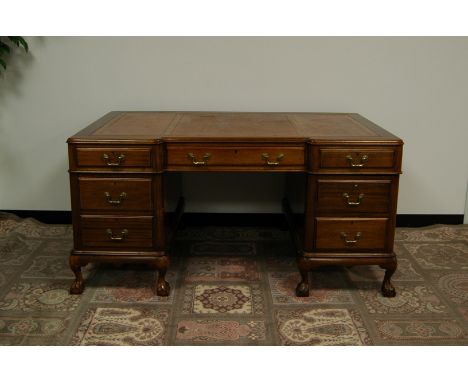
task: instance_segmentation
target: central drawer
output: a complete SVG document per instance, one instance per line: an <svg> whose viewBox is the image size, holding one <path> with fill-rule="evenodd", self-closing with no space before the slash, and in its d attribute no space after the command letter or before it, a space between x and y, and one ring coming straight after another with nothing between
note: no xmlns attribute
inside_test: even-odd
<svg viewBox="0 0 468 382"><path fill-rule="evenodd" d="M94 248L103 248L107 247L115 249L142 248L151 248L153 245L153 217L130 217L120 216L116 217L86 216L81 216L81 237L85 247Z"/></svg>
<svg viewBox="0 0 468 382"><path fill-rule="evenodd" d="M78 178L80 194L80 204L82 210L102 210L107 212L111 211L114 213L120 211L151 211L153 207L152 202L152 182L150 178L132 178L110 177L89 177L81 176Z"/></svg>
<svg viewBox="0 0 468 382"><path fill-rule="evenodd" d="M167 144L167 168L174 171L187 170L192 171L201 170L203 171L240 168L242 171L255 170L271 170L283 171L284 169L301 171L305 169L304 145L272 145L268 144L262 145L217 144L202 144L180 143L174 143L172 144Z"/></svg>

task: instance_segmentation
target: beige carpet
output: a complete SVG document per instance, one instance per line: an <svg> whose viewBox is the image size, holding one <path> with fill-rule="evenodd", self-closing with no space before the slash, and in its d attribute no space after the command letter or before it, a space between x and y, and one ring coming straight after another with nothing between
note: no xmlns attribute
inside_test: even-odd
<svg viewBox="0 0 468 382"><path fill-rule="evenodd" d="M173 289L169 297L155 297L149 289L155 274L141 265L107 266L90 265L85 268L86 291L80 296L68 295L68 288L73 277L66 261L72 244L71 225L46 225L31 219L18 219L12 215L0 213L0 345L328 345L468 345L468 226L434 226L418 229L397 229L396 250L400 267L393 278L398 297L391 299L381 297L379 290L384 271L374 266L324 268L311 273L312 291L309 298L295 298L294 290L299 278L288 233L275 228L204 227L200 228L186 228L178 233L168 279Z"/></svg>

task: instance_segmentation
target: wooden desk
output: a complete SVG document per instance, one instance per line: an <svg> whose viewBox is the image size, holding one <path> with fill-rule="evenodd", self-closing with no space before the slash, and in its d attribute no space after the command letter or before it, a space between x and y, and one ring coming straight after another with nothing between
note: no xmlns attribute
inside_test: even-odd
<svg viewBox="0 0 468 382"><path fill-rule="evenodd" d="M140 112L111 112L77 134L68 139L74 244L69 263L76 277L69 292L79 295L85 287L80 268L89 262L145 262L159 270L155 286L156 294L163 296L169 294L170 288L164 276L169 265L169 243L183 209L183 200L171 174L186 172L287 172L287 192L283 201L283 209L290 224L297 251L297 263L302 278L296 289L297 296L307 296L309 292L308 271L322 265L347 265L374 264L386 269L382 287L382 295L390 297L396 294L390 280L397 264L393 248L398 188L403 141L357 114L303 113ZM177 208L171 201L178 199ZM175 208L176 214L167 214ZM297 211L290 206L300 206Z"/></svg>

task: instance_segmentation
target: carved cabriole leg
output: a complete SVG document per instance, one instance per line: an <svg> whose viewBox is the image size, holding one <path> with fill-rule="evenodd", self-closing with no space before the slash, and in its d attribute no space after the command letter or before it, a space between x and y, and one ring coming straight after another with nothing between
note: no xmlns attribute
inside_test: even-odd
<svg viewBox="0 0 468 382"><path fill-rule="evenodd" d="M296 296L299 297L308 297L309 295L309 279L308 274L309 268L307 265L306 260L302 257L298 257L297 262L297 263L301 277L301 281L299 283L296 288Z"/></svg>
<svg viewBox="0 0 468 382"><path fill-rule="evenodd" d="M396 295L396 291L391 282L391 278L397 268L397 262L396 257L393 257L391 261L390 261L386 264L381 265L381 268L386 269L381 289L383 297L395 297Z"/></svg>
<svg viewBox="0 0 468 382"><path fill-rule="evenodd" d="M154 267L158 269L158 276L156 280L155 286L156 294L159 296L168 296L170 292L170 287L169 283L165 280L165 276L170 263L169 256L164 255L155 259Z"/></svg>
<svg viewBox="0 0 468 382"><path fill-rule="evenodd" d="M298 284L296 288L296 296L299 297L308 297L309 295L309 288L308 275L308 271L306 271L300 270L301 277L301 281Z"/></svg>
<svg viewBox="0 0 468 382"><path fill-rule="evenodd" d="M70 289L70 294L80 294L83 292L84 288L84 281L82 275L81 269L82 265L78 256L70 255L69 262L71 269L75 275L75 279L72 283Z"/></svg>

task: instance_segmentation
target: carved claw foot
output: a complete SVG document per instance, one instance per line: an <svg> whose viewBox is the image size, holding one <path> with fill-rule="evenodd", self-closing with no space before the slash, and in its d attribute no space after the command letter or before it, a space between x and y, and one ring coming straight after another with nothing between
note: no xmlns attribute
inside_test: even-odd
<svg viewBox="0 0 468 382"><path fill-rule="evenodd" d="M301 281L299 283L296 288L296 296L299 297L309 297L309 293L308 272L304 270L300 270L301 277Z"/></svg>
<svg viewBox="0 0 468 382"><path fill-rule="evenodd" d="M396 295L396 291L388 278L388 280L384 279L384 281L382 284L381 291L383 296L386 297L395 297Z"/></svg>
<svg viewBox="0 0 468 382"><path fill-rule="evenodd" d="M156 288L156 292L157 296L162 296L164 297L169 295L170 293L170 286L168 282L164 280L162 282L158 281Z"/></svg>
<svg viewBox="0 0 468 382"><path fill-rule="evenodd" d="M75 280L70 287L70 294L82 294L82 293L84 289L84 284L83 280Z"/></svg>
<svg viewBox="0 0 468 382"><path fill-rule="evenodd" d="M296 296L299 297L308 297L309 295L309 284L305 282L301 282L297 285L296 290Z"/></svg>
<svg viewBox="0 0 468 382"><path fill-rule="evenodd" d="M69 261L70 267L74 274L75 275L75 279L72 284L70 288L70 294L80 294L83 292L84 288L84 281L82 276L81 269L82 264L80 262L78 257L72 255L71 257L70 255Z"/></svg>
<svg viewBox="0 0 468 382"><path fill-rule="evenodd" d="M166 273L168 265L168 259L166 258L161 261L158 265L159 270L157 279L155 284L156 294L158 296L162 296L164 297L169 295L170 291L170 287L169 283L165 280Z"/></svg>
<svg viewBox="0 0 468 382"><path fill-rule="evenodd" d="M383 296L386 297L395 297L396 295L396 291L391 282L391 278L395 271L396 271L397 265L396 259L394 259L390 264L382 266L386 271L385 272L384 278L382 284L381 291Z"/></svg>

